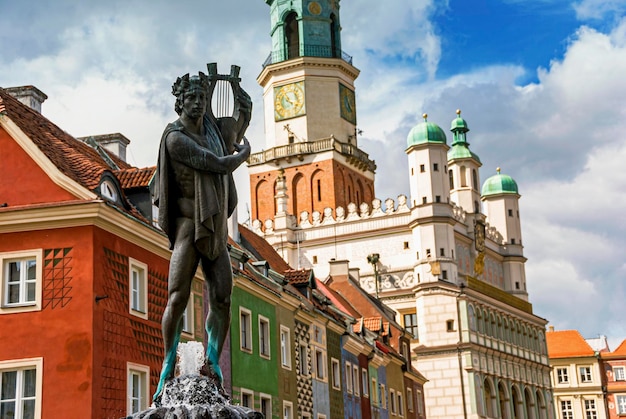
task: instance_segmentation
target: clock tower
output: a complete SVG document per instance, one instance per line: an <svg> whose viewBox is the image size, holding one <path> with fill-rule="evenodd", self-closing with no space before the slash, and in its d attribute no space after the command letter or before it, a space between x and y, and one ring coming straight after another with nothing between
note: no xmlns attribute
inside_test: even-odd
<svg viewBox="0 0 626 419"><path fill-rule="evenodd" d="M265 138L265 150L251 155L249 166L251 186L251 218L263 222L274 218L278 209L276 202L278 177L282 175L281 184L286 186L286 213L298 216L306 210L310 217L315 210L321 213L327 208L347 207L351 202L358 206L364 202L370 204L374 197L374 173L376 166L366 153L358 148L357 135L357 119L354 82L360 71L352 65L352 58L342 51L339 12L339 0L265 0L270 7L272 48L256 81L263 87Z"/></svg>

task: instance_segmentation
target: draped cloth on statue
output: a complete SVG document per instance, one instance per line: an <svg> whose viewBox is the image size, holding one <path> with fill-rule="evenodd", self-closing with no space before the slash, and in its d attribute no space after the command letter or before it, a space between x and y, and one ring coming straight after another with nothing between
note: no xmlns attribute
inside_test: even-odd
<svg viewBox="0 0 626 419"><path fill-rule="evenodd" d="M203 122L205 133L201 142L187 132L182 124L178 121L168 124L161 138L157 168L150 185L154 204L159 208L158 217L159 225L169 238L170 250L174 247L176 229L175 225L176 218L181 216L177 201L180 197L171 165L171 158L166 141L169 134L178 131L183 133L191 140L186 143L187 150L177 150L177 156L185 155L190 157L180 162L194 170L194 217L195 231L194 242L197 249L211 260L215 259L225 248L228 236L227 220L237 205L237 196L233 177L231 173L225 174L211 171L208 165L199 169L197 157L208 152L220 157L226 155L228 151L217 124L205 115Z"/></svg>

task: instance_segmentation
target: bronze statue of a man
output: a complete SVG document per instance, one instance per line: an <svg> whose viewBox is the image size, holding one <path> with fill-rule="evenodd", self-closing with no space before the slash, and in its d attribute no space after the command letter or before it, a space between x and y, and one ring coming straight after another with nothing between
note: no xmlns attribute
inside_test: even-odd
<svg viewBox="0 0 626 419"><path fill-rule="evenodd" d="M159 399L166 381L173 378L176 360L176 352L182 329L182 318L189 299L193 277L200 262L208 286L209 312L206 323L208 341L204 366L222 382L223 378L219 365L219 360L230 322L230 301L233 283L230 259L227 247L227 220L234 210L237 198L232 172L246 160L250 153L250 146L244 134L250 120L252 106L249 96L242 90L237 93L238 111L233 117L216 119L207 109L210 101L208 76L200 72L198 76L186 75L177 79L171 92L176 96L175 110L181 116L165 128L161 141L156 172L151 186L154 204L159 208L158 219L159 225L169 238L172 253L169 270L168 287L168 301L162 317L162 327L165 355L159 383L153 400Z"/></svg>

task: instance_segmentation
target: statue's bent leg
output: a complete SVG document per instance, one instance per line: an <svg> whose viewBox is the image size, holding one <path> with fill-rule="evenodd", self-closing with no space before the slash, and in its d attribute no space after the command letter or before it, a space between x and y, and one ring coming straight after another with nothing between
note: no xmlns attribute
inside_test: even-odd
<svg viewBox="0 0 626 419"><path fill-rule="evenodd" d="M162 393L165 382L169 379L173 378L176 364L176 354L182 328L182 318L188 302L192 283L199 260L199 256L193 244L194 225L192 220L187 218L178 218L176 239L170 262L168 285L168 302L163 314L162 327L165 355L159 382L152 400L156 401Z"/></svg>
<svg viewBox="0 0 626 419"><path fill-rule="evenodd" d="M215 260L211 261L205 258L201 259L202 266L207 280L209 295L209 313L206 320L207 342L206 359L206 363L215 373L222 384L223 376L219 364L219 360L228 331L230 323L230 306L232 289L233 283L230 259L227 249L225 249Z"/></svg>

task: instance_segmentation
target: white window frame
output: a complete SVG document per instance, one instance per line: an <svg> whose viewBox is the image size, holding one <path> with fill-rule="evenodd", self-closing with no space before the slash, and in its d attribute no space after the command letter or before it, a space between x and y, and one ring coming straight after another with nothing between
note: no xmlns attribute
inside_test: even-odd
<svg viewBox="0 0 626 419"><path fill-rule="evenodd" d="M569 382L569 372L568 367L556 367L555 371L556 379L556 384L568 384Z"/></svg>
<svg viewBox="0 0 626 419"><path fill-rule="evenodd" d="M407 387L406 389L407 401L407 410L410 412L414 412L414 406L413 391L411 388Z"/></svg>
<svg viewBox="0 0 626 419"><path fill-rule="evenodd" d="M293 403L288 401L283 401L283 408L282 419L293 419Z"/></svg>
<svg viewBox="0 0 626 419"><path fill-rule="evenodd" d="M239 307L239 328L240 350L248 353L252 353L253 349L252 334L252 312L248 309L244 307Z"/></svg>
<svg viewBox="0 0 626 419"><path fill-rule="evenodd" d="M144 365L128 362L126 370L127 383L126 387L127 391L127 414L130 415L146 410L150 405L149 390L150 368ZM139 403L138 410L133 409L133 376L138 376L140 385L139 392Z"/></svg>
<svg viewBox="0 0 626 419"><path fill-rule="evenodd" d="M369 399L369 380L368 371L362 367L361 372L361 381L362 393L364 397L368 397Z"/></svg>
<svg viewBox="0 0 626 419"><path fill-rule="evenodd" d="M617 381L626 381L626 367L622 366L615 366L617 367L613 367L614 376L614 380ZM617 372L620 371L619 373Z"/></svg>
<svg viewBox="0 0 626 419"><path fill-rule="evenodd" d="M335 358L331 358L331 380L332 388L336 390L340 390L341 389L340 366L340 361Z"/></svg>
<svg viewBox="0 0 626 419"><path fill-rule="evenodd" d="M387 397L386 388L385 384L380 384L380 392L381 402L381 406L383 409L387 409Z"/></svg>
<svg viewBox="0 0 626 419"><path fill-rule="evenodd" d="M396 415L397 413L397 406L396 402L395 391L394 389L390 389L389 391L390 401L390 405L391 415Z"/></svg>
<svg viewBox="0 0 626 419"><path fill-rule="evenodd" d="M110 180L106 180L101 183L100 188L100 192L102 196L103 197L108 200L114 202L118 201L117 200L117 189Z"/></svg>
<svg viewBox="0 0 626 419"><path fill-rule="evenodd" d="M270 320L262 315L258 315L258 324L259 346L259 354L262 358L269 359L271 358L271 349L270 335L271 331L270 326Z"/></svg>
<svg viewBox="0 0 626 419"><path fill-rule="evenodd" d="M420 414L424 413L424 407L422 391L418 390L417 389L416 395L417 409L417 413Z"/></svg>
<svg viewBox="0 0 626 419"><path fill-rule="evenodd" d="M280 334L281 356L281 364L284 369L291 370L292 366L291 359L291 348L290 329L282 324L280 327Z"/></svg>
<svg viewBox="0 0 626 419"><path fill-rule="evenodd" d="M12 372L16 371L35 370L35 377L36 381L35 386L35 398L34 419L41 419L42 412L43 370L43 358L39 357L38 358L20 359L14 360L0 361L0 373ZM18 408L16 417L21 417L21 406L17 404L22 400L23 396L16 399L16 407ZM2 384L2 374L0 374L0 389ZM21 387L19 381L16 390ZM18 381L20 377L24 374L18 374Z"/></svg>
<svg viewBox="0 0 626 419"><path fill-rule="evenodd" d="M304 376L309 376L310 372L308 362L308 345L303 342L299 342L298 346L299 356L299 367L298 374Z"/></svg>
<svg viewBox="0 0 626 419"><path fill-rule="evenodd" d="M325 419L328 417L324 414L318 413L317 415L317 419Z"/></svg>
<svg viewBox="0 0 626 419"><path fill-rule="evenodd" d="M379 389L377 384L377 380L374 376L371 379L371 392L372 396L371 403L375 406L379 406L380 401L379 394Z"/></svg>
<svg viewBox="0 0 626 419"><path fill-rule="evenodd" d="M360 381L359 372L359 368L357 365L353 365L352 370L352 374L353 392L355 396L360 396L360 387L359 383Z"/></svg>
<svg viewBox="0 0 626 419"><path fill-rule="evenodd" d="M560 400L559 403L559 409L561 416L562 419L573 419L574 417L573 408L573 404L571 400L567 399L565 400Z"/></svg>
<svg viewBox="0 0 626 419"><path fill-rule="evenodd" d="M39 311L42 309L43 270L43 249L33 249L31 250L26 250L11 252L0 253L0 314L9 314L13 313ZM8 303L8 264L12 262L23 262L34 259L36 264L34 281L23 278L20 278L19 284L20 290L20 301L17 303ZM29 301L24 298L25 288L26 282L35 284L35 291L34 300Z"/></svg>
<svg viewBox="0 0 626 419"><path fill-rule="evenodd" d="M316 378L321 381L327 381L326 364L326 353L322 349L315 347L314 352L313 362L314 366L313 370Z"/></svg>
<svg viewBox="0 0 626 419"><path fill-rule="evenodd" d="M598 419L598 415L597 404L595 399L583 399L583 404L585 416L586 419Z"/></svg>
<svg viewBox="0 0 626 419"><path fill-rule="evenodd" d="M591 366L580 366L579 369L579 376L582 384L583 383L592 383L593 381L592 369Z"/></svg>
<svg viewBox="0 0 626 419"><path fill-rule="evenodd" d="M620 395L615 395L615 405L618 415L622 415L626 414L626 394L622 394Z"/></svg>
<svg viewBox="0 0 626 419"><path fill-rule="evenodd" d="M193 311L194 294L190 293L189 299L183 315L182 321L183 325L182 329L182 333L190 336L194 336L194 309Z"/></svg>
<svg viewBox="0 0 626 419"><path fill-rule="evenodd" d="M301 414L301 418L304 419L311 419L311 414L307 412L302 412Z"/></svg>
<svg viewBox="0 0 626 419"><path fill-rule="evenodd" d="M148 319L148 266L144 263L129 257L129 313L133 315L144 319ZM137 273L137 283L138 287L135 291L135 278L134 273ZM138 298L134 298L135 294Z"/></svg>
<svg viewBox="0 0 626 419"><path fill-rule="evenodd" d="M351 394L353 393L352 372L352 365L351 363L346 361L345 364L345 375L346 389L347 393Z"/></svg>
<svg viewBox="0 0 626 419"><path fill-rule="evenodd" d="M397 391L396 395L397 399L398 409L398 416L403 417L404 417L404 407L403 402L404 404L402 392L398 391Z"/></svg>
<svg viewBox="0 0 626 419"><path fill-rule="evenodd" d="M259 397L260 402L259 409L265 416L265 418L272 418L272 396L269 394L261 393L260 392ZM266 408L264 410L264 401L267 402Z"/></svg>
<svg viewBox="0 0 626 419"><path fill-rule="evenodd" d="M254 401L255 403L254 391L245 388L241 388L240 391L240 406L246 407L252 409L254 409ZM244 403L244 396L248 396L250 403L249 405L245 404Z"/></svg>

